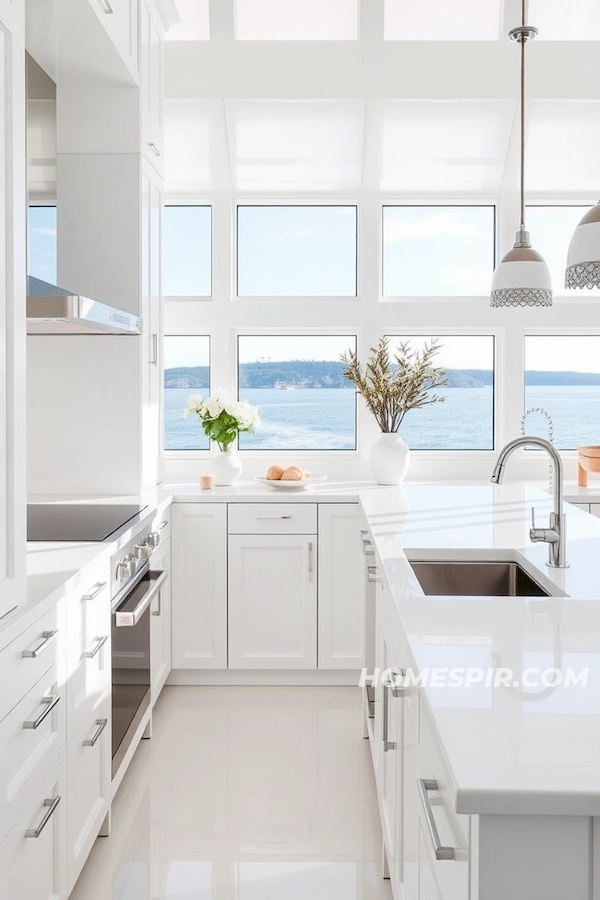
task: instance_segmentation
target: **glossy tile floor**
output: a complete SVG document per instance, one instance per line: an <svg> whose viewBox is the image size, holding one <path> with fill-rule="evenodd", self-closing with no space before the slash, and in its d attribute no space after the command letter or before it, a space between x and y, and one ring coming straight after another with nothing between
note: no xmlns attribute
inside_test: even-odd
<svg viewBox="0 0 600 900"><path fill-rule="evenodd" d="M390 884L380 878L381 837L368 742L362 739L360 690L349 687L166 687L155 710L153 738L141 744L114 803L111 837L98 839L71 898L75 900L391 900Z"/></svg>

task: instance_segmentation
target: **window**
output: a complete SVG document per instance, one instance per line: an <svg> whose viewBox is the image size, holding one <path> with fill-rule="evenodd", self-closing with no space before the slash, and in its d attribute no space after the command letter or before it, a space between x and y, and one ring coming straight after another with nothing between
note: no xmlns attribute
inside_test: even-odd
<svg viewBox="0 0 600 900"><path fill-rule="evenodd" d="M444 398L444 402L429 405L408 412L400 428L400 433L412 450L492 450L494 446L494 382L495 338L490 335L473 335L463 336L433 335L441 348L433 363L445 370L448 381L448 387L438 388L435 392ZM390 335L390 349L396 353L400 342L406 342L414 349L420 349L431 337Z"/></svg>
<svg viewBox="0 0 600 900"><path fill-rule="evenodd" d="M357 290L357 208L353 206L239 206L237 213L237 294L243 297L355 297Z"/></svg>
<svg viewBox="0 0 600 900"><path fill-rule="evenodd" d="M169 336L164 337L164 440L165 450L205 450L209 448L209 441L205 436L197 417L184 418L183 414L189 394L198 394L207 396L210 390L210 337L202 335Z"/></svg>
<svg viewBox="0 0 600 900"><path fill-rule="evenodd" d="M356 394L354 388L342 375L343 365L340 359L341 354L356 347L356 335L337 336L293 335L261 336L244 335L238 338L238 397L259 407L261 421L255 435L240 435L240 449L277 450L354 450L356 446Z"/></svg>
<svg viewBox="0 0 600 900"><path fill-rule="evenodd" d="M527 208L527 224L533 246L543 257L550 269L554 295L567 294L575 298L600 294L598 288L581 290L565 288L565 273L568 249L574 232L582 217L589 207L585 206L533 206Z"/></svg>
<svg viewBox="0 0 600 900"><path fill-rule="evenodd" d="M28 212L28 274L52 284L57 284L57 215L55 206L30 206Z"/></svg>
<svg viewBox="0 0 600 900"><path fill-rule="evenodd" d="M165 206L163 213L163 279L165 296L209 297L212 293L211 238L211 206Z"/></svg>
<svg viewBox="0 0 600 900"><path fill-rule="evenodd" d="M488 295L494 268L495 254L495 208L491 206L383 206L383 297Z"/></svg>
<svg viewBox="0 0 600 900"><path fill-rule="evenodd" d="M553 436L554 443L560 450L571 450L583 445L597 444L600 431L600 335L530 335L525 337L525 411L541 409L545 412L530 413L527 417L527 431L545 437Z"/></svg>
<svg viewBox="0 0 600 900"><path fill-rule="evenodd" d="M359 0L235 0L235 35L237 40L357 40L358 34Z"/></svg>

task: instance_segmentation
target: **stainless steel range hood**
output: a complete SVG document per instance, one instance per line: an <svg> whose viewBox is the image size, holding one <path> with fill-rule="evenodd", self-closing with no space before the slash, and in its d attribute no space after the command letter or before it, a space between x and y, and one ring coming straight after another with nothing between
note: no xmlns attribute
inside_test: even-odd
<svg viewBox="0 0 600 900"><path fill-rule="evenodd" d="M28 279L27 314L27 334L108 334L139 335L141 331L141 320L136 316L55 286L31 276Z"/></svg>

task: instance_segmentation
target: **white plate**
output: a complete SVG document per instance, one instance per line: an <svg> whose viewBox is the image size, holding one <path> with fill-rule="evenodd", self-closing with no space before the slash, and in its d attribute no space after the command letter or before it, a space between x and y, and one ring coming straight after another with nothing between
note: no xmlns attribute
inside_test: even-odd
<svg viewBox="0 0 600 900"><path fill-rule="evenodd" d="M267 485L275 489L293 491L297 491L304 490L311 485L323 483L327 480L327 476L323 476L319 477L313 477L300 481L290 481L272 480L265 477L256 477L255 480L259 482Z"/></svg>

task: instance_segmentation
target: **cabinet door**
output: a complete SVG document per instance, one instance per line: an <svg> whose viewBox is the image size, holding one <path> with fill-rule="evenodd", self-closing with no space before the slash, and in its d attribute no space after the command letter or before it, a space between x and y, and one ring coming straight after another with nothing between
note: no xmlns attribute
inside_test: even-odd
<svg viewBox="0 0 600 900"><path fill-rule="evenodd" d="M25 158L24 3L1 0L0 5L0 381L2 387L0 394L0 617L26 600L25 512L26 503L25 482L25 316L25 209L26 205Z"/></svg>
<svg viewBox="0 0 600 900"><path fill-rule="evenodd" d="M76 735L67 750L67 772L68 786L67 809L68 814L67 857L68 891L71 891L94 844L108 808L108 798L111 781L111 696L109 691L95 709L91 718Z"/></svg>
<svg viewBox="0 0 600 900"><path fill-rule="evenodd" d="M138 6L139 0L89 0L104 27L114 46L132 74L136 74L138 70Z"/></svg>
<svg viewBox="0 0 600 900"><path fill-rule="evenodd" d="M422 823L420 825L417 819L419 850L418 881L418 900L442 900L441 896L435 875L433 863L429 856L427 848L428 836Z"/></svg>
<svg viewBox="0 0 600 900"><path fill-rule="evenodd" d="M396 871L402 883L404 900L419 900L419 849L420 845L419 826L421 812L417 784L419 773L419 688L413 687L406 691L403 701L404 727L403 732L403 790L399 797L402 819L402 833L398 842L398 852L401 859L401 870Z"/></svg>
<svg viewBox="0 0 600 900"><path fill-rule="evenodd" d="M0 848L0 900L66 900L67 894L66 871L66 849L67 819L65 755L43 782Z"/></svg>
<svg viewBox="0 0 600 900"><path fill-rule="evenodd" d="M316 535L230 535L229 540L229 596L228 600L229 622L229 667L237 669L315 669L317 660L317 557Z"/></svg>
<svg viewBox="0 0 600 900"><path fill-rule="evenodd" d="M141 29L140 64L140 82L142 151L162 175L163 163L162 157L164 140L163 135L164 130L163 113L163 74L164 42L162 23L153 0L142 0L140 12Z"/></svg>
<svg viewBox="0 0 600 900"><path fill-rule="evenodd" d="M162 196L160 178L147 163L142 163L142 252L141 313L143 326L142 347L142 439L141 446L143 487L148 488L153 487L162 480L162 374L163 367L162 352L162 291L161 280L162 228Z"/></svg>
<svg viewBox="0 0 600 900"><path fill-rule="evenodd" d="M318 510L319 573L318 584L319 591L318 614L318 668L323 669L361 669L364 665L365 591L364 560L360 535L362 516L357 504L320 504Z"/></svg>
<svg viewBox="0 0 600 900"><path fill-rule="evenodd" d="M172 663L174 669L227 669L227 551L226 504L184 503L173 505L172 538Z"/></svg>
<svg viewBox="0 0 600 900"><path fill-rule="evenodd" d="M155 703L165 683L171 669L171 592L170 577L171 541L167 540L161 547L160 551L153 555L151 562L151 569L167 572L168 576L153 602L151 609L151 673L152 703Z"/></svg>

